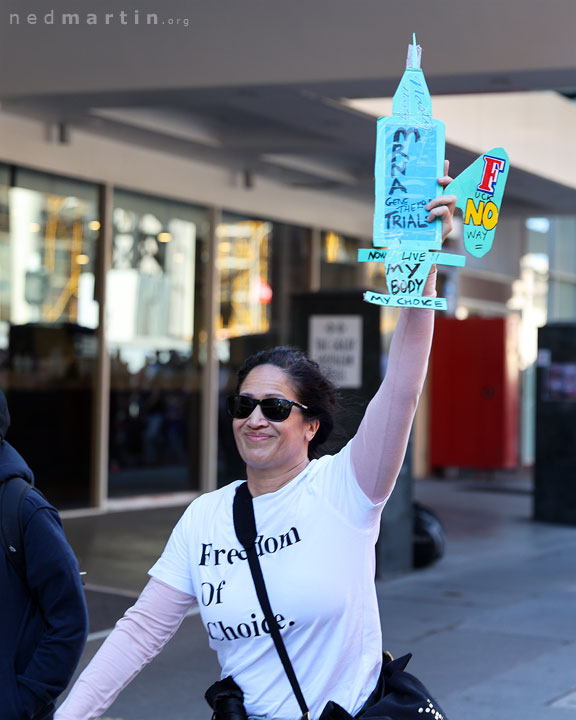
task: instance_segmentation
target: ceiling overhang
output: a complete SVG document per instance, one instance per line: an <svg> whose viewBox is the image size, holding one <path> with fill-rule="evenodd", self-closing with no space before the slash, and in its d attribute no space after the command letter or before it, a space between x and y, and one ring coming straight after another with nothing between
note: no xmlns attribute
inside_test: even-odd
<svg viewBox="0 0 576 720"><path fill-rule="evenodd" d="M556 13L542 3L527 13L522 0L490 0L465 7L456 0L444 0L441 21L423 23L417 18L430 16L429 0L415 0L394 7L394 14L382 0L363 0L362 4L341 0L317 0L282 4L268 0L230 0L192 5L184 0L166 0L156 13L164 23L147 24L138 4L125 1L126 23L121 23L116 2L103 0L91 10L98 22L90 27L85 12L77 8L78 22L63 24L60 13L72 13L66 2L52 1L54 20L50 27L38 11L35 25L29 25L23 3L5 0L3 12L18 16L18 22L0 22L0 100L4 110L60 127L62 139L71 135L65 129L78 128L131 143L240 170L248 177L259 173L291 185L323 189L372 203L375 118L346 104L341 99L391 96L403 71L407 46L415 29L424 50L423 65L432 95L489 92L510 95L512 91L570 91L576 88L576 57L573 51L573 29L576 24L576 4L571 0L557 0ZM554 171L555 153L546 152L552 169L525 162L525 156L514 149L505 203L509 212L569 213L576 207L576 181L570 174L575 163L564 163L564 176ZM485 146L470 146L471 129L452 112L447 113L447 151L453 175L464 169ZM525 135L534 134L534 148L539 148L547 132L541 117L530 127L526 113L518 118ZM187 26L167 23L169 19L189 19ZM518 22L522 18L522 33L510 31ZM103 21L106 12L113 14L110 24ZM441 97L434 110L441 114ZM505 138L490 145L507 144Z"/></svg>

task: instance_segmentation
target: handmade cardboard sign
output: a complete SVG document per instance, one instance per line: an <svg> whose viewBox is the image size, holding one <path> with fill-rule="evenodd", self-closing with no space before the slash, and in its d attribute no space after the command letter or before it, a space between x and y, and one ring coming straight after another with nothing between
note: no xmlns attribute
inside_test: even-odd
<svg viewBox="0 0 576 720"><path fill-rule="evenodd" d="M409 246L411 250L439 250L441 246L441 228L439 223L428 223L425 205L439 193L437 178L443 174L445 140L443 123L432 118L432 103L424 75L420 67L421 50L415 43L409 47L407 67L393 98L393 116L378 118L375 166L375 202L373 244L377 247L398 248Z"/></svg>
<svg viewBox="0 0 576 720"><path fill-rule="evenodd" d="M421 50L414 35L413 44L409 46L406 70L394 95L392 117L378 118L375 163L375 199L373 240L374 250L358 250L359 262L384 262L388 294L365 292L364 299L369 302L389 306L433 307L446 310L446 299L434 297L434 303L425 303L421 293L433 263L461 266L465 264L464 256L441 253L442 239L442 220L427 221L426 204L442 193L457 194L457 205L463 212L465 249L477 258L488 252L492 244L509 167L508 157L502 148L497 148L482 156L443 190L436 180L444 174L445 137L444 124L433 118L431 97L421 67Z"/></svg>
<svg viewBox="0 0 576 720"><path fill-rule="evenodd" d="M465 250L475 257L482 257L491 249L509 169L509 157L503 148L495 148L476 160L476 161L447 186L446 192L457 195L456 205L463 211L463 235Z"/></svg>

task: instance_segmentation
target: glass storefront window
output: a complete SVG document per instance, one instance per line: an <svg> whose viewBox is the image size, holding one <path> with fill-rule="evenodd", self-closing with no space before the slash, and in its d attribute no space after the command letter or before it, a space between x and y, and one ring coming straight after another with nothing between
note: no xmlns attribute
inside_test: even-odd
<svg viewBox="0 0 576 720"><path fill-rule="evenodd" d="M220 364L219 371L218 465L218 484L222 485L243 475L243 464L237 452L232 432L231 422L225 410L226 396L234 390L236 373L243 360L250 354L275 343L275 338L271 332L272 306L278 301L272 283L272 238L274 226L270 221L248 218L227 213L223 213L217 232L217 259L220 282L220 305L216 332Z"/></svg>
<svg viewBox="0 0 576 720"><path fill-rule="evenodd" d="M527 219L525 223L526 231L526 252L531 253L541 253L548 254L550 241L551 227L551 220L546 217L533 217Z"/></svg>
<svg viewBox="0 0 576 720"><path fill-rule="evenodd" d="M17 447L40 478L43 491L62 506L89 503L92 444L93 373L97 348L95 330L98 325L98 304L95 297L95 257L99 239L98 186L23 169L12 172L9 189L4 185L0 198L2 204L0 238L0 345L3 355L2 384L7 391L12 421L8 439Z"/></svg>
<svg viewBox="0 0 576 720"><path fill-rule="evenodd" d="M553 261L551 267L552 270L557 270L566 273L571 273L576 275L576 217L556 217L554 223L554 246Z"/></svg>
<svg viewBox="0 0 576 720"><path fill-rule="evenodd" d="M530 269L536 279L543 278L548 282L544 288L547 305L544 313L540 313L538 327L549 321L576 321L576 216L529 217L526 222L526 254L522 261L523 270ZM538 293L541 299L542 290Z"/></svg>
<svg viewBox="0 0 576 720"><path fill-rule="evenodd" d="M195 489L199 487L200 388L199 335L203 289L205 244L207 240L209 219L207 210L155 197L149 197L117 190L114 197L112 261L107 280L107 340L111 358L110 460L110 496Z"/></svg>
<svg viewBox="0 0 576 720"><path fill-rule="evenodd" d="M3 256L0 263L11 274L10 293L0 295L0 314L14 324L37 323L57 324L65 322L78 323L84 327L95 328L98 322L98 307L94 299L94 260L100 225L97 215L97 190L95 186L77 185L27 171L17 173L17 186L10 188L10 248L3 247Z"/></svg>
<svg viewBox="0 0 576 720"><path fill-rule="evenodd" d="M328 231L321 234L321 267L320 284L322 289L345 288L355 288L362 289L368 280L368 263L358 263L357 258L357 250L362 247L369 247L369 243L358 239L341 235L334 232ZM372 274L377 275L378 270L372 270Z"/></svg>
<svg viewBox="0 0 576 720"><path fill-rule="evenodd" d="M522 396L520 422L520 451L521 461L525 466L534 463L535 411L536 374L535 370L538 347L538 328L546 324L548 316L549 275L553 258L554 219L546 217L531 217L526 220L525 252L520 261L520 278L513 283L513 295L508 304L511 310L517 310L520 314L521 319L518 336L520 368L522 372L521 392Z"/></svg>
<svg viewBox="0 0 576 720"><path fill-rule="evenodd" d="M236 218L225 214L217 229L218 245L217 259L220 278L221 297L220 302L220 319L217 331L219 339L224 339L252 334L267 333L270 327L270 306L272 299L270 249L272 223L267 221Z"/></svg>
<svg viewBox="0 0 576 720"><path fill-rule="evenodd" d="M220 278L220 307L217 331L220 364L219 371L218 480L219 485L245 476L245 468L237 452L232 432L231 421L225 410L225 399L235 388L237 371L245 358L255 352L278 344L291 342L290 307L291 295L309 290L310 231L294 226L224 213L217 229L218 251L218 267Z"/></svg>
<svg viewBox="0 0 576 720"><path fill-rule="evenodd" d="M549 308L548 314L550 321L555 321L576 322L576 283L563 282L559 281L550 281Z"/></svg>

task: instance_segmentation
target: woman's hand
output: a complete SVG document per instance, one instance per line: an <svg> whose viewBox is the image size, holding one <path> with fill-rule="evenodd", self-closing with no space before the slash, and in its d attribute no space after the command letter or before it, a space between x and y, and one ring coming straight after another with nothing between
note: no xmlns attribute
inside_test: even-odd
<svg viewBox="0 0 576 720"><path fill-rule="evenodd" d="M442 195L435 198L425 206L430 211L426 221L431 222L438 218L442 219L442 244L453 228L453 218L456 202L456 195ZM445 188L453 179L448 175L449 169L449 161L445 159L445 175L438 179L438 184Z"/></svg>

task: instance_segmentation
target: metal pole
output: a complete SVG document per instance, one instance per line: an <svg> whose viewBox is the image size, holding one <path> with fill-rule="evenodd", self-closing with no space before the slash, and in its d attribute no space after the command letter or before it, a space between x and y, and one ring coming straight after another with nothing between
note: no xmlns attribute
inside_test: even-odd
<svg viewBox="0 0 576 720"><path fill-rule="evenodd" d="M220 289L220 275L217 262L218 252L218 240L217 231L221 215L220 208L212 208L210 214L210 225L208 243L207 276L205 304L206 355L202 388L201 424L202 431L200 453L200 491L207 492L217 489L218 424L219 364L217 348L216 326L219 309Z"/></svg>
<svg viewBox="0 0 576 720"><path fill-rule="evenodd" d="M106 509L108 497L109 422L110 402L110 360L106 340L106 281L111 262L112 247L113 187L109 184L100 185L100 231L98 243L95 289L99 307L99 321L96 333L97 343L97 353L95 361L93 416L93 441L92 464L91 503L95 508Z"/></svg>

